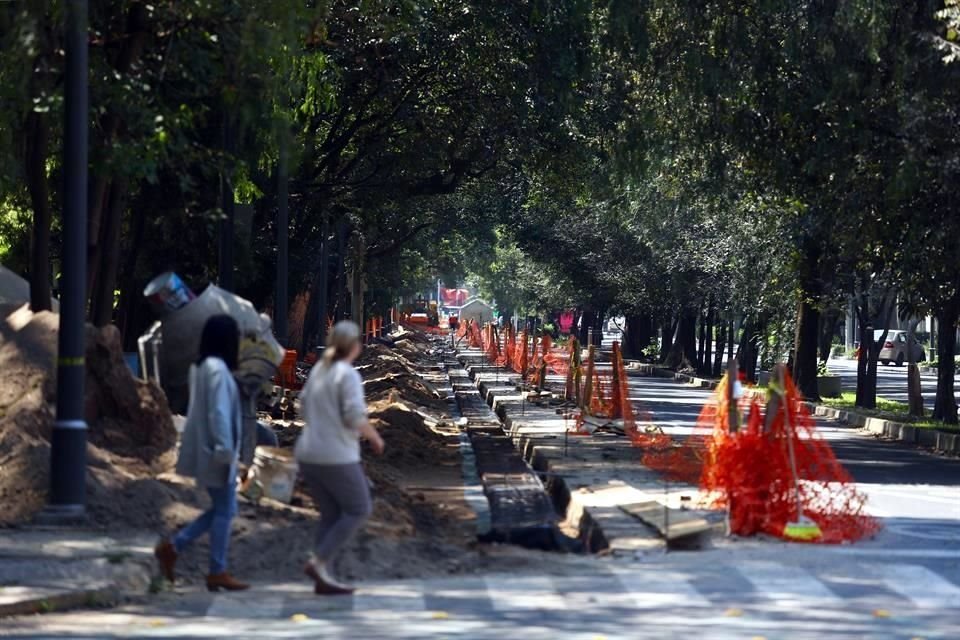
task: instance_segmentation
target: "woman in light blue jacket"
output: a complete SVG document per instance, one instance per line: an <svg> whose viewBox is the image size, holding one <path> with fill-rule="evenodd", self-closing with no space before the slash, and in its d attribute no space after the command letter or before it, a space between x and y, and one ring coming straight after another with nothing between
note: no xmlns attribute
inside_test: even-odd
<svg viewBox="0 0 960 640"><path fill-rule="evenodd" d="M178 474L195 479L197 486L205 488L211 499L211 507L171 539L162 541L154 550L163 575L172 582L175 578L174 569L178 555L197 538L209 532L210 544L210 569L206 581L209 591L248 589L249 585L239 582L226 571L231 523L237 511L236 486L242 429L242 415L238 388L232 373L236 367L239 344L239 332L237 322L227 314L209 318L202 331L198 360L190 369L190 394L187 419L183 431L176 470Z"/></svg>

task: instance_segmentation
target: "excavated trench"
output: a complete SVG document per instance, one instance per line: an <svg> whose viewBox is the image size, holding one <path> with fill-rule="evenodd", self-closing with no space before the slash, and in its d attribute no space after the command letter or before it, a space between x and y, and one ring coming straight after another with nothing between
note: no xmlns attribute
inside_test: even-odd
<svg viewBox="0 0 960 640"><path fill-rule="evenodd" d="M489 528L478 536L482 541L508 543L547 551L583 552L580 540L563 535L558 525L561 519L539 476L526 462L505 430L503 423L482 398L474 382L452 349L444 352L444 362L462 425L471 446L478 476L489 507Z"/></svg>

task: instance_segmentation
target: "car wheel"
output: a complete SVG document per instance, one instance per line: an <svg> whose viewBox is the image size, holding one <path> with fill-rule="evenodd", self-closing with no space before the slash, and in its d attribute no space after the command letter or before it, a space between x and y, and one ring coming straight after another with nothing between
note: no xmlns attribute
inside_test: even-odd
<svg viewBox="0 0 960 640"><path fill-rule="evenodd" d="M881 363L885 366L889 366L890 364L890 360L881 360Z"/></svg>
<svg viewBox="0 0 960 640"><path fill-rule="evenodd" d="M902 353L898 355L896 362L896 366L901 367L903 366L904 362L904 356Z"/></svg>

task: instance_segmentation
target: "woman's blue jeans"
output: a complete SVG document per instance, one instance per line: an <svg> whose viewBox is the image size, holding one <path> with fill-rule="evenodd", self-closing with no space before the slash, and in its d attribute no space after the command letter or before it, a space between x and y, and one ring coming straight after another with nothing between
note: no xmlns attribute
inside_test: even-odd
<svg viewBox="0 0 960 640"><path fill-rule="evenodd" d="M174 547L179 554L195 540L209 531L210 547L210 559L209 572L211 576L226 572L231 523L237 511L236 492L236 483L230 483L223 487L207 489L212 501L212 506L190 524L179 532L172 540Z"/></svg>

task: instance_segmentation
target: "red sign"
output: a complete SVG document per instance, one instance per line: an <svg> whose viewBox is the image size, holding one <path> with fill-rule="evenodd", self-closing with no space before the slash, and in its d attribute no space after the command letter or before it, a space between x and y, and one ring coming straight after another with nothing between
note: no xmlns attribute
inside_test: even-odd
<svg viewBox="0 0 960 640"><path fill-rule="evenodd" d="M469 296L469 291L466 289L451 289L441 288L440 290L442 302L446 306L463 306L466 302Z"/></svg>

